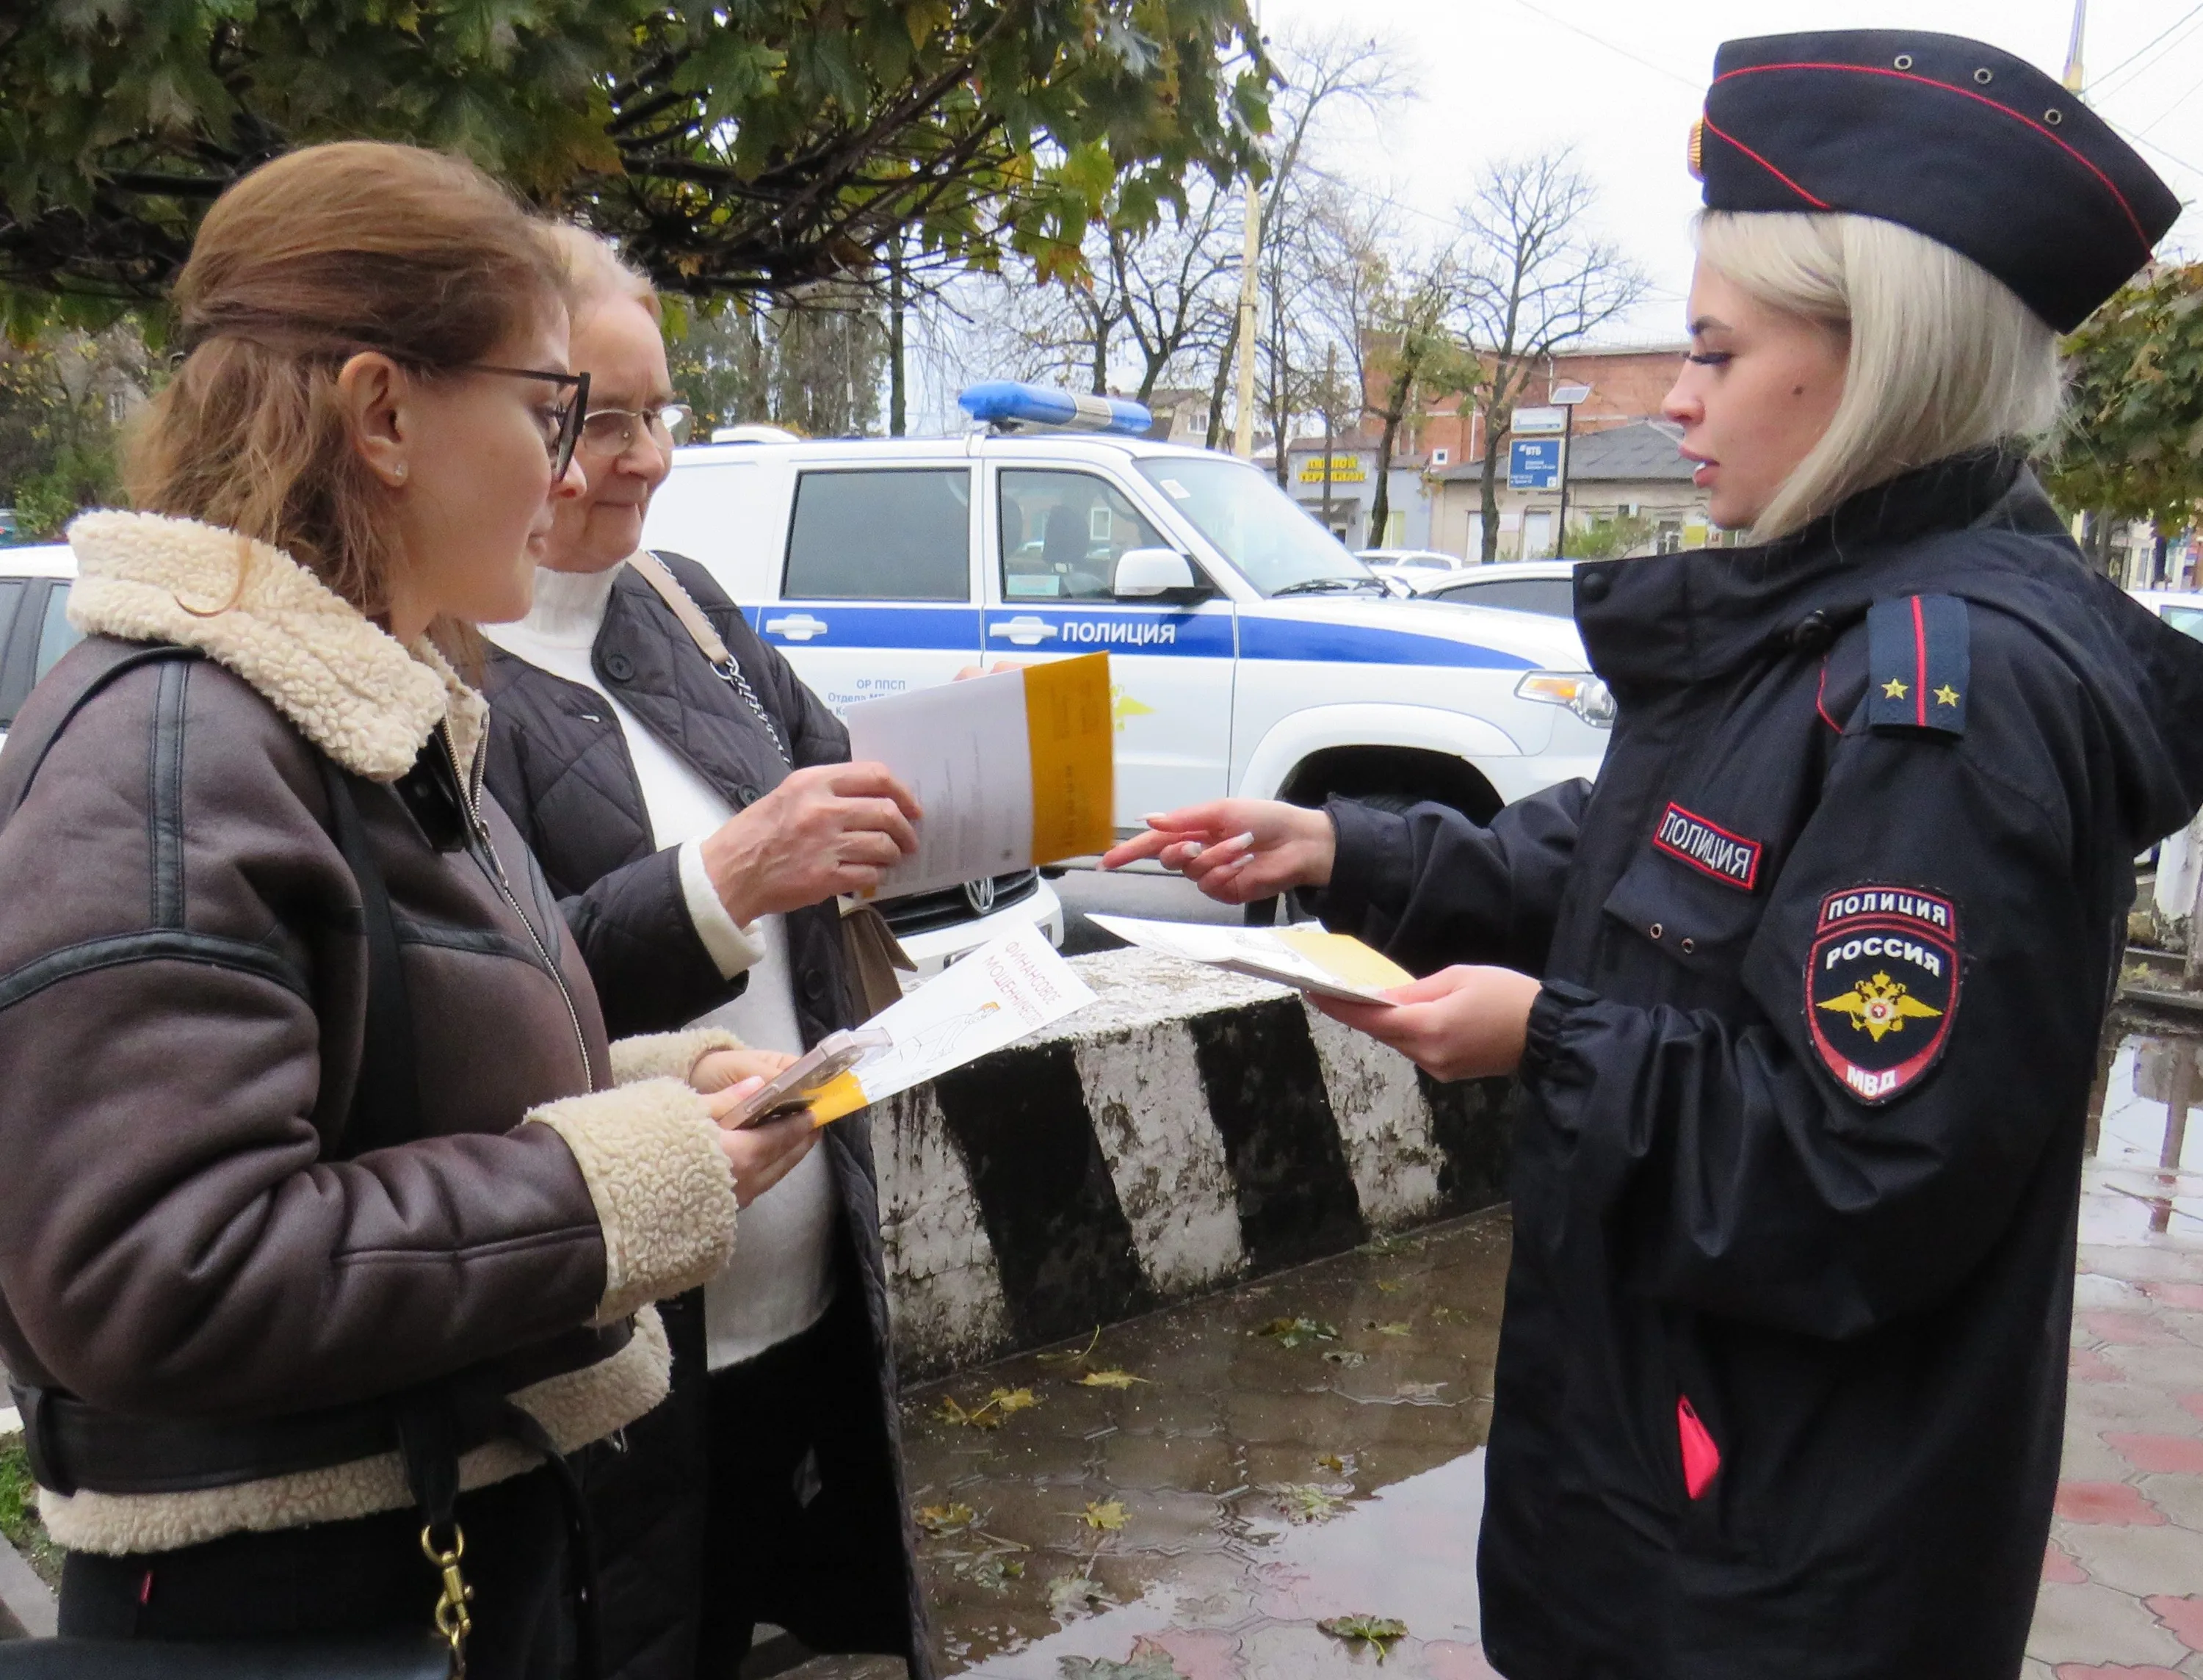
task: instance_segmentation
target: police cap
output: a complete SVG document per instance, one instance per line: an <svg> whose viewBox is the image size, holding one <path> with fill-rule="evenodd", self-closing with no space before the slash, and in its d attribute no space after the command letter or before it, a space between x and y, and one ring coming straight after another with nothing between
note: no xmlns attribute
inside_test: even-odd
<svg viewBox="0 0 2203 1680"><path fill-rule="evenodd" d="M2000 280L2054 329L2071 331L2145 263L2180 211L2179 200L2148 166L2074 94L2023 60L1976 40L1925 32L1857 30L1792 33L1729 41L1721 45L1691 153L1708 208L1727 211L1835 211L1898 222L1964 255Z"/></svg>

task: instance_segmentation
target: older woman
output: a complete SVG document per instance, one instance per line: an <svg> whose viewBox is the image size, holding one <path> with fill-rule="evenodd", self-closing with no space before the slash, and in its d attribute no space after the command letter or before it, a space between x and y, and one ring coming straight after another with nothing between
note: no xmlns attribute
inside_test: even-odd
<svg viewBox="0 0 2203 1680"><path fill-rule="evenodd" d="M1666 404L1719 523L1751 531L1756 545L1580 567L1576 616L1621 710L1601 778L1527 799L1481 828L1434 805L1396 816L1338 801L1325 813L1236 801L1169 815L1111 860L1161 855L1231 903L1300 887L1332 926L1371 937L1426 976L1383 1005L1332 1010L1447 1078L1520 1070L1529 1099L1515 1141L1513 1250L1491 1429L1479 1582L1490 1659L1515 1680L1619 1675L2010 1680L2020 1669L2058 1477L2084 1107L2134 883L2131 858L2203 801L2203 653L2088 570L2023 460L2057 403L2056 342L2146 260L2178 205L2137 156L2067 91L2009 54L1964 39L1901 30L1779 37L1725 44L1692 155L1705 184L1686 363Z"/></svg>
<svg viewBox="0 0 2203 1680"><path fill-rule="evenodd" d="M675 405L653 293L601 240L569 227L555 231L577 291L573 357L592 373L592 410L576 451L588 488L559 508L527 619L490 630L488 785L535 846L572 923L653 954L656 978L603 986L609 1019L668 1028L664 1010L705 978L739 995L704 1018L763 1052L797 1052L858 1017L836 896L865 892L914 841L913 799L878 765L850 765L842 728L694 562L641 551L643 516L687 418ZM664 1307L676 1363L671 1400L588 1468L611 1658L631 1677L732 1673L759 1621L786 1627L814 1650L898 1653L922 1675L928 1665L903 1500L874 1167L863 1120L853 1117L824 1131L824 1147L747 1209L732 1261L700 1291ZM682 618L700 611L727 656L715 666Z"/></svg>

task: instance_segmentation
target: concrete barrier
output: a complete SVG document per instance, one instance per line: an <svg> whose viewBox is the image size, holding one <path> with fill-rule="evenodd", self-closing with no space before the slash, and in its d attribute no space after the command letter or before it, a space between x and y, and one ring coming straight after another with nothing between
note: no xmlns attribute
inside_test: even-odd
<svg viewBox="0 0 2203 1680"><path fill-rule="evenodd" d="M871 1118L900 1365L913 1379L1062 1338L1262 1272L1350 1248L1371 1237L1479 1207L1502 1199L1514 1087L1505 1079L1441 1085L1388 1049L1308 1009L1297 994L1281 987L1132 950L1074 959L1098 1001L1048 1031L883 1105Z"/></svg>

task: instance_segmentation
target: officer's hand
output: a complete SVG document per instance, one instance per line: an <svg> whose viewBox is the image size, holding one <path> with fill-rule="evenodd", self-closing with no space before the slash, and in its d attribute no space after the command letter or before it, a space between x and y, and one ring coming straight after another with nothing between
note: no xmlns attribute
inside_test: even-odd
<svg viewBox="0 0 2203 1680"><path fill-rule="evenodd" d="M1243 904L1295 888L1320 887L1329 883L1335 856L1336 834L1327 813L1273 801L1226 799L1147 817L1149 830L1115 846L1101 860L1104 869L1116 869L1140 859L1154 858L1196 882L1206 895L1225 904Z"/></svg>
<svg viewBox="0 0 2203 1680"><path fill-rule="evenodd" d="M807 1111L739 1129L720 1129L717 1141L733 1173L738 1205L744 1208L778 1182L805 1158L817 1141L818 1131ZM714 1097L711 1105L713 1118L723 1121L761 1086L764 1081L753 1078L738 1082Z"/></svg>
<svg viewBox="0 0 2203 1680"><path fill-rule="evenodd" d="M1311 996L1312 1006L1397 1049L1435 1078L1450 1081L1513 1073L1519 1064L1525 1046L1527 1017L1542 986L1536 978L1497 967L1455 966L1386 993L1397 1002L1391 1007Z"/></svg>
<svg viewBox="0 0 2203 1680"><path fill-rule="evenodd" d="M694 1089L706 1095L719 1093L744 1082L769 1080L794 1063L797 1058L787 1053L744 1048L712 1050L699 1058L690 1071L688 1081Z"/></svg>
<svg viewBox="0 0 2203 1680"><path fill-rule="evenodd" d="M794 771L777 787L702 840L703 862L720 899L736 923L746 925L761 915L784 913L844 895L869 893L877 887L883 869L918 850L914 826L922 815L916 799L880 763L816 766Z"/></svg>

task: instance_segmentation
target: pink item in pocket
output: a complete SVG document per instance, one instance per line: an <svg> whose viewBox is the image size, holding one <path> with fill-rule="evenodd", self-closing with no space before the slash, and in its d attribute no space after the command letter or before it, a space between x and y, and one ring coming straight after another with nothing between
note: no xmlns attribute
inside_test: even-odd
<svg viewBox="0 0 2203 1680"><path fill-rule="evenodd" d="M1719 1448L1698 1416L1687 1396L1678 1396L1677 1423L1685 1485L1688 1497L1694 1501L1701 1497L1722 1466Z"/></svg>

